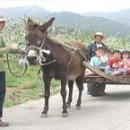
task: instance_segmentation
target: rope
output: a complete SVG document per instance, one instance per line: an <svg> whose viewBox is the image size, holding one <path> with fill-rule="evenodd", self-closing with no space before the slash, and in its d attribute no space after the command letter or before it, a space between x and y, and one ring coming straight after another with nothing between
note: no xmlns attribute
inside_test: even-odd
<svg viewBox="0 0 130 130"><path fill-rule="evenodd" d="M9 54L8 53L6 54L7 64L9 71L13 76L17 77L21 77L26 73L28 66L27 68L27 64L25 64L24 71L19 75L15 74L11 69L9 59Z"/></svg>

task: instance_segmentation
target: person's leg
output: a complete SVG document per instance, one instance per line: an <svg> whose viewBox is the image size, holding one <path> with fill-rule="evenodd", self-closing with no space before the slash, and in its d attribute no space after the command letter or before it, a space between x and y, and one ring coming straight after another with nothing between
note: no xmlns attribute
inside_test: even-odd
<svg viewBox="0 0 130 130"><path fill-rule="evenodd" d="M88 69L86 69L85 74L85 76L92 76L97 75L95 73Z"/></svg>
<svg viewBox="0 0 130 130"><path fill-rule="evenodd" d="M113 69L109 68L105 68L104 71L106 74L111 74L115 71Z"/></svg>
<svg viewBox="0 0 130 130"><path fill-rule="evenodd" d="M6 89L6 85L5 76L5 72L0 72L0 127L5 127L9 125L9 123L7 122L3 122L1 119L3 115L3 105L5 97Z"/></svg>
<svg viewBox="0 0 130 130"><path fill-rule="evenodd" d="M121 68L117 70L112 73L112 75L120 76L121 75L126 75L126 69L122 68Z"/></svg>
<svg viewBox="0 0 130 130"><path fill-rule="evenodd" d="M129 75L130 75L130 68L127 68L126 70L126 74Z"/></svg>
<svg viewBox="0 0 130 130"><path fill-rule="evenodd" d="M121 75L119 71L115 71L112 73L110 74L113 75L117 76Z"/></svg>
<svg viewBox="0 0 130 130"><path fill-rule="evenodd" d="M5 85L6 87L5 82L5 72L0 72L0 118L2 118L3 114L3 105L6 91L6 89Z"/></svg>

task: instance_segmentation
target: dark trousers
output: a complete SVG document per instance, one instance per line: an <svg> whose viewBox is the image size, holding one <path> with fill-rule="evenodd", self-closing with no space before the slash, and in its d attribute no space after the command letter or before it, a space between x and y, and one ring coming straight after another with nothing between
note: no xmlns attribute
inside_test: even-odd
<svg viewBox="0 0 130 130"><path fill-rule="evenodd" d="M6 91L6 87L5 76L5 72L0 72L0 119L3 115L3 105Z"/></svg>

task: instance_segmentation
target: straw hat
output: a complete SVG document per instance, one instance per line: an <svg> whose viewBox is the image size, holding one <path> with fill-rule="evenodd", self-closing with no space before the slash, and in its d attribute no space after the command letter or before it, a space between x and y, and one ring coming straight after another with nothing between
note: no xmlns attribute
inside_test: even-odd
<svg viewBox="0 0 130 130"><path fill-rule="evenodd" d="M94 36L96 37L97 36L102 36L100 37L104 38L104 34L101 32L96 32Z"/></svg>

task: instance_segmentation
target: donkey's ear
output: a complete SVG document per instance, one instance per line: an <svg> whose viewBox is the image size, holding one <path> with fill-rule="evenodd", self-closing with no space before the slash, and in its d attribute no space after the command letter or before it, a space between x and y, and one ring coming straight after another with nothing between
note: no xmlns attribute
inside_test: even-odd
<svg viewBox="0 0 130 130"><path fill-rule="evenodd" d="M28 26L34 26L35 25L34 21L30 18L28 18L27 23Z"/></svg>
<svg viewBox="0 0 130 130"><path fill-rule="evenodd" d="M29 18L28 18L26 26L27 30L30 31L34 30L34 29L37 25L34 21Z"/></svg>
<svg viewBox="0 0 130 130"><path fill-rule="evenodd" d="M42 25L41 24L40 29L43 33L44 32L48 29L48 27L52 25L52 24L55 19L55 17L53 17L50 19Z"/></svg>
<svg viewBox="0 0 130 130"><path fill-rule="evenodd" d="M34 23L32 19L28 17L27 24L32 23Z"/></svg>

